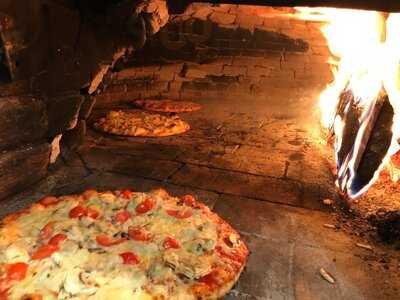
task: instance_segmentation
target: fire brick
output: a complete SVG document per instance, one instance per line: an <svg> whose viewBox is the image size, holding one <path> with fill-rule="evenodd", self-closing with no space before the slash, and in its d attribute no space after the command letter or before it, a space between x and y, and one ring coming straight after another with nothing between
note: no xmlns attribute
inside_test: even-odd
<svg viewBox="0 0 400 300"><path fill-rule="evenodd" d="M238 23L240 27L252 29L253 30L255 26L260 25L262 25L264 19L261 17L252 15L238 14L236 21L237 25Z"/></svg>
<svg viewBox="0 0 400 300"><path fill-rule="evenodd" d="M224 66L223 68L223 72L225 75L232 76L243 76L247 75L247 67L243 66Z"/></svg>
<svg viewBox="0 0 400 300"><path fill-rule="evenodd" d="M198 9L193 15L193 17L198 19L205 20L213 13L213 9L208 6L207 7L203 7Z"/></svg>
<svg viewBox="0 0 400 300"><path fill-rule="evenodd" d="M48 129L46 110L46 105L43 100L27 96L23 97L12 97L0 98L0 149L10 147L14 147L21 143L33 142L42 139L45 135Z"/></svg>
<svg viewBox="0 0 400 300"><path fill-rule="evenodd" d="M0 179L1 183L0 188L0 194L4 197L21 190L38 181L46 175L50 154L50 146L47 142L35 145L24 145L17 149L0 154Z"/></svg>
<svg viewBox="0 0 400 300"><path fill-rule="evenodd" d="M213 7L215 11L226 13L229 12L232 6L231 4L218 4L220 5L216 6Z"/></svg>
<svg viewBox="0 0 400 300"><path fill-rule="evenodd" d="M236 16L232 14L227 13L215 12L210 16L210 20L218 24L225 25L233 24L235 22Z"/></svg>
<svg viewBox="0 0 400 300"><path fill-rule="evenodd" d="M185 75L186 78L203 78L207 76L205 75L208 75L206 71L197 67L193 66L194 67L189 67Z"/></svg>
<svg viewBox="0 0 400 300"><path fill-rule="evenodd" d="M122 70L117 73L117 79L122 80L122 79L133 78L136 76L137 68L131 67L133 68L126 68Z"/></svg>
<svg viewBox="0 0 400 300"><path fill-rule="evenodd" d="M174 79L176 75L180 73L183 67L183 63L179 63L177 64L170 64L162 65L158 73L156 74L158 75L160 80L170 81Z"/></svg>
<svg viewBox="0 0 400 300"><path fill-rule="evenodd" d="M248 69L247 74L248 72L248 76L253 77L268 77L271 72L271 68L262 66L249 66Z"/></svg>

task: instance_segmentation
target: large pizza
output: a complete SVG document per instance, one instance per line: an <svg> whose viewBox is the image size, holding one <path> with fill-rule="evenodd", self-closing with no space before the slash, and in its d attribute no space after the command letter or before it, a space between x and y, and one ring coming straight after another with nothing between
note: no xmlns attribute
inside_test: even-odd
<svg viewBox="0 0 400 300"><path fill-rule="evenodd" d="M145 193L133 192L129 190L110 192L100 192L89 190L80 195L44 198L27 209L10 215L3 219L0 225L0 299L36 300L45 299L158 299L217 299L226 294L237 280L244 267L248 253L246 246L236 231L208 208L189 195L177 198L169 195L165 190L160 189Z"/></svg>
<svg viewBox="0 0 400 300"><path fill-rule="evenodd" d="M96 129L108 133L117 135L130 136L159 137L180 134L189 130L190 128L189 124L182 120L176 115L170 116L162 115L145 111L129 111L120 110L108 112L106 116L100 118L93 124Z"/></svg>

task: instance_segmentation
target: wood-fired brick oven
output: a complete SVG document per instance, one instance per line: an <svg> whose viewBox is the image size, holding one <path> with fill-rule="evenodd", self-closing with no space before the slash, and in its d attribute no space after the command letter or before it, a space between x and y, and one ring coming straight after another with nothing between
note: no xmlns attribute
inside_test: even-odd
<svg viewBox="0 0 400 300"><path fill-rule="evenodd" d="M196 1L74 1L66 0L6 1L0 2L0 199L0 217L48 194L64 194L80 192L88 188L111 189L127 187L143 191L162 185L177 194L193 193L236 227L245 237L253 253L243 277L228 299L396 299L400 289L398 244L400 216L399 187L388 178L384 177L364 195L348 206L339 196L334 183L334 159L332 149L320 127L316 101L326 85L333 80L329 58L331 54L321 28L325 22L297 19L295 6L323 6L378 10L388 13L400 11L399 1ZM202 104L202 111L181 115L193 127L186 135L167 138L125 138L101 134L90 127L95 117L110 109L131 108L131 100L144 98L190 100ZM321 266L334 275L336 284L331 285L319 277ZM388 247L383 241L395 244Z"/></svg>

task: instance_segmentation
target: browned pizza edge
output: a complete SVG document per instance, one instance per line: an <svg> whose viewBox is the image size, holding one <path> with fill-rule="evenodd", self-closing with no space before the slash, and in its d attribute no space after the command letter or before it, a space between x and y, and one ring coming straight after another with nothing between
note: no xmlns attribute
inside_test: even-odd
<svg viewBox="0 0 400 300"><path fill-rule="evenodd" d="M188 101L163 100L142 99L144 100L135 100L131 103L136 107L141 108L145 110L157 112L174 113L194 112L203 109L201 105L197 103ZM172 105L181 105L181 107L175 107ZM173 106L168 107L168 104L170 104ZM155 106L156 102L160 102Z"/></svg>

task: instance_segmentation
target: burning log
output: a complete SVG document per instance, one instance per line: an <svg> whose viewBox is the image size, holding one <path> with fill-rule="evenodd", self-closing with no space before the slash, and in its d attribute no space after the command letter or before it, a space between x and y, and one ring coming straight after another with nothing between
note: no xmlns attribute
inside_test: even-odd
<svg viewBox="0 0 400 300"><path fill-rule="evenodd" d="M398 88L397 81L399 74L398 66L400 62L399 52L397 48L397 29L400 24L400 17L396 14L385 15L377 12L360 12L332 10L325 11L304 9L304 13L310 12L320 12L331 23L322 30L328 40L335 64L335 79L320 96L321 121L323 126L330 128L335 138L335 154L339 188L351 198L355 198L367 190L378 178L380 173L389 161L390 156L399 150L398 140L400 133L398 122L400 92ZM350 47L348 41L353 39L357 40L358 44ZM351 23L358 24L352 27L346 25ZM358 21L353 22L354 17Z"/></svg>
<svg viewBox="0 0 400 300"><path fill-rule="evenodd" d="M361 99L356 98L351 88L341 93L337 108L337 111L334 123L336 138L335 147L338 172L338 181L340 189L347 192L351 196L357 195L363 190L373 181L375 174L380 167L389 149L392 137L391 130L393 111L386 95L381 95L366 105L360 105Z"/></svg>
<svg viewBox="0 0 400 300"><path fill-rule="evenodd" d="M358 120L361 113L355 102L354 95L351 90L347 90L341 94L337 110L337 116L341 119L344 124L343 131L343 136L342 140L339 145L337 151L337 165L339 166L343 165L347 157L348 153L350 153L356 138L360 125ZM335 130L332 127L331 130Z"/></svg>
<svg viewBox="0 0 400 300"><path fill-rule="evenodd" d="M377 179L380 173L385 166L393 139L393 134L392 130L393 126L394 110L386 93L381 92L379 96L374 100L369 102L367 106L362 107L359 100L355 96L353 90L349 89L341 93L336 110L336 117L331 129L336 138L335 145L336 161L338 173L338 180L339 188L351 197L356 197L368 189Z"/></svg>
<svg viewBox="0 0 400 300"><path fill-rule="evenodd" d="M388 96L384 96L382 107L374 125L363 155L359 164L352 183L350 187L355 192L359 191L369 184L374 179L375 173L380 171L383 166L385 156L386 157L390 147L393 135L392 131L394 112L393 108L390 103Z"/></svg>

